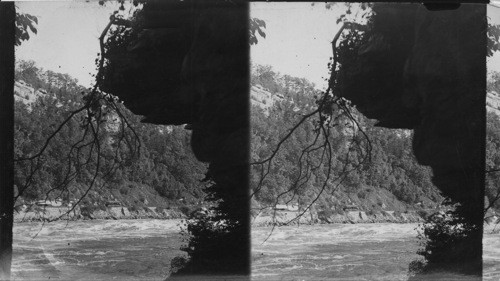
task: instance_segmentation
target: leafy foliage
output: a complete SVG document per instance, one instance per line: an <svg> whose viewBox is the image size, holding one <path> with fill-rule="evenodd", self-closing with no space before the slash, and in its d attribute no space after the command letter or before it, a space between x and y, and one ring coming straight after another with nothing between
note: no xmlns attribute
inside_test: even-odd
<svg viewBox="0 0 500 281"><path fill-rule="evenodd" d="M475 272L482 264L474 264L471 260L477 262L477 259L464 259L464 257L475 257L481 254L481 248L476 241L481 241L480 235L483 233L478 230L479 226L470 223L462 218L459 205L453 206L448 200L447 204L449 208L446 212L441 212L433 214L426 218L424 223L419 230L418 238L420 239L422 247L417 253L425 259L418 268L409 268L417 273L424 273L437 270L441 271L444 270L459 271L466 274L470 272Z"/></svg>
<svg viewBox="0 0 500 281"><path fill-rule="evenodd" d="M30 31L35 34L37 34L36 24L38 24L38 20L37 17L27 14L16 13L16 17L15 22L16 25L15 44L17 46L21 45L22 41L30 40L28 39L30 38L29 31Z"/></svg>
<svg viewBox="0 0 500 281"><path fill-rule="evenodd" d="M263 20L256 18L250 18L249 29L249 41L250 45L258 44L257 33L263 38L267 37L266 36L266 34L263 29L266 28L266 24Z"/></svg>
<svg viewBox="0 0 500 281"><path fill-rule="evenodd" d="M491 57L496 52L500 50L500 25L496 25L489 23L488 22L487 37L487 56Z"/></svg>
<svg viewBox="0 0 500 281"><path fill-rule="evenodd" d="M204 181L208 184L204 190L207 194L206 200L212 205L207 209L199 209L192 212L186 222L183 232L186 243L181 249L188 254L188 258L181 262L182 266L178 266L179 259L174 260L174 265L178 267L177 274L194 274L198 273L209 274L232 273L237 274L241 274L241 269L249 266L246 264L249 245L246 243L249 230L246 226L247 222L241 221L241 213L246 214L249 210L241 210L242 203L234 195L237 188L224 180L214 181L210 168ZM239 206L241 211L236 211ZM245 196L241 199L245 200Z"/></svg>

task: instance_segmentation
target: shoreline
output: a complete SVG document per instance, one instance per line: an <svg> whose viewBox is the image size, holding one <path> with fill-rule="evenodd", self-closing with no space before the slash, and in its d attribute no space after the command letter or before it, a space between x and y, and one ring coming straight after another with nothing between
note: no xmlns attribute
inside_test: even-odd
<svg viewBox="0 0 500 281"><path fill-rule="evenodd" d="M150 207L132 212L125 207L111 207L104 210L98 210L91 212L82 211L79 207L67 214L68 208L62 207L47 207L41 210L20 212L14 214L14 223L31 222L40 222L52 220L56 221L63 220L75 221L94 220L130 220L153 219L167 220L176 219L185 219L188 217L178 210L168 209L164 209L157 211L155 207ZM362 211L350 211L343 214L335 214L328 216L321 214L307 212L301 217L289 225L305 224L304 225L337 224L376 223L417 223L425 220L415 212L401 213L396 213L393 211L388 211L369 215ZM251 223L252 227L259 227L272 226L274 221L271 214L260 214L256 216L252 216ZM277 211L275 222L279 225L284 225L297 216L298 212L288 211Z"/></svg>
<svg viewBox="0 0 500 281"><path fill-rule="evenodd" d="M273 222L276 226L317 225L340 224L371 224L384 223L405 224L424 223L426 217L440 211L436 210L433 212L426 212L426 214L416 211L399 212L395 211L384 211L372 212L368 214L364 211L348 211L343 214L334 214L326 215L323 213L306 212L300 218L296 219L298 212L290 211L276 211L276 216L274 221L273 221L272 212L268 212L263 214L252 215L251 220L252 227L268 227L273 226ZM492 218L484 221L485 230L488 229L496 232L500 232L500 218L497 213L493 213Z"/></svg>
<svg viewBox="0 0 500 281"><path fill-rule="evenodd" d="M300 218L296 218L299 212L295 211L280 211L275 212L275 218L273 221L273 212L263 212L255 215L251 215L251 227L265 227L272 226L276 222L276 226L291 225L353 224L357 224L396 223L400 224L415 223L423 223L426 218L416 211L399 212L393 211L366 212L364 211L347 211L343 214L330 214L311 212L309 211L303 214ZM99 209L91 212L77 207L68 214L64 214L70 209L67 207L46 207L39 210L27 210L19 212L17 210L14 215L14 223L32 222L57 221L66 220L73 221L96 220L134 220L149 219L170 220L187 219L187 216L177 209L165 209L153 207L146 207L132 212L125 207L109 207L104 210ZM490 225L500 221L495 215L495 219L484 223ZM500 223L498 227L500 230Z"/></svg>
<svg viewBox="0 0 500 281"><path fill-rule="evenodd" d="M251 221L252 226L259 227L272 226L274 222L277 225L294 225L301 224L308 225L331 224L347 224L370 223L417 223L424 222L424 218L415 211L410 211L403 213L392 211L373 212L369 215L364 211L348 211L343 214L329 214L310 212L309 211L303 214L300 218L296 218L299 212L295 211L276 211L274 221L273 218L273 212L260 213L254 216L252 216Z"/></svg>
<svg viewBox="0 0 500 281"><path fill-rule="evenodd" d="M16 211L14 214L14 223L29 222L57 221L62 220L76 221L87 220L117 220L140 219L162 219L166 220L173 219L185 219L186 217L183 213L178 210L170 209L162 209L155 207L145 207L142 209L132 211L125 207L109 207L104 210L100 209L92 211L84 210L78 206L75 209L68 213L70 209L69 207L47 207L34 210Z"/></svg>
<svg viewBox="0 0 500 281"><path fill-rule="evenodd" d="M357 210L347 211L340 213L332 213L308 211L306 212L299 218L296 216L301 213L297 211L288 211L282 210L276 211L270 210L266 210L258 214L252 215L251 222L252 226L260 227L263 226L272 226L274 222L277 225L292 225L303 224L307 225L330 224L346 224L369 223L421 223L425 221L425 217L431 214L440 211L436 210L421 212L414 210L405 212L401 212L389 210L375 211L365 212L367 211ZM273 220L273 215L275 216Z"/></svg>

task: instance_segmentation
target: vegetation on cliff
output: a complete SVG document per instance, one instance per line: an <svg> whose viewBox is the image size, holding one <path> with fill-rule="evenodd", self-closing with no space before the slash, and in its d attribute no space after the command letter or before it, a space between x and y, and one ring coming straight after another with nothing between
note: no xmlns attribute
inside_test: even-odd
<svg viewBox="0 0 500 281"><path fill-rule="evenodd" d="M148 206L168 207L173 206L180 207L188 213L191 206L203 201L204 195L200 181L204 176L206 166L195 159L189 144L190 133L181 127L145 124L140 122L140 117L132 114L124 106L118 105L140 138L140 153L132 159L126 149L117 154L115 148L118 136L117 129L121 124L116 115L111 113L103 119L101 129L105 132L100 140L101 150L105 156L98 171L99 179L95 188L89 191L81 206L85 208L105 208L110 201L115 201L132 210ZM15 157L19 159L31 156L38 152L55 129L67 117L68 113L83 104L82 94L87 91L74 79L68 75L40 69L32 62L21 61L16 65L16 80L27 86L18 90L15 106ZM79 119L73 119L64 125L59 133L54 136L35 167L26 161L16 161L15 186L19 205L45 199L50 200L60 199L66 204L76 201L84 194L94 174L95 164L86 164L81 156L92 146L83 146L69 160L66 152L72 150L71 146L79 141L85 132L81 129ZM25 98L30 95L36 98L35 102L27 104ZM122 146L132 145L131 140L126 140ZM67 173L71 173L71 177L67 178Z"/></svg>
<svg viewBox="0 0 500 281"><path fill-rule="evenodd" d="M318 201L317 208L340 211L352 204L365 211L381 211L386 208L401 211L408 209L435 208L443 199L431 181L431 172L430 168L417 164L411 149L411 132L407 130L398 130L375 127L373 121L354 111L354 116L369 138L372 146L371 161L363 163L360 168L335 181L330 180L328 187ZM254 103L252 110L252 140L251 161L256 162L268 156L281 138L295 125L299 118L306 114L315 105L319 91L307 80L277 73L268 66L255 66L252 75L252 85L267 89L275 99L275 104L267 111ZM308 120L283 145L276 157L276 161L260 190L255 190L261 175L254 170L252 174L251 184L255 192L255 198L260 205L269 206L277 204L297 204L304 209L320 192L321 182L325 180L327 167L325 163L309 172L308 181L302 181L299 188L289 191L299 170L298 160L302 151L311 140L316 137L314 133L314 120ZM341 124L331 131L334 137L333 152L336 156L332 166L334 176L344 174L347 164L347 170L352 170L357 160L356 150L352 149L351 143L360 140L356 128L347 120L340 120ZM350 158L346 159L347 152L351 153ZM322 156L317 154L318 159Z"/></svg>

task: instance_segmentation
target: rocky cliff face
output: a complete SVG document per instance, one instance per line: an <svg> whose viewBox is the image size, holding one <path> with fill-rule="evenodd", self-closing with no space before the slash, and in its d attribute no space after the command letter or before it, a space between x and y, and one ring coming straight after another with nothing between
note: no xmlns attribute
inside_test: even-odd
<svg viewBox="0 0 500 281"><path fill-rule="evenodd" d="M276 102L283 101L284 97L280 95L275 95L271 94L268 90L264 89L261 85L257 85L253 86L252 84L250 92L250 104L258 107L264 110L264 113L268 115L269 114L269 110L274 106Z"/></svg>
<svg viewBox="0 0 500 281"><path fill-rule="evenodd" d="M44 90L39 89L35 91L34 88L27 84L23 81L16 81L14 85L14 97L16 101L19 101L29 106L30 106L41 97L47 94Z"/></svg>
<svg viewBox="0 0 500 281"><path fill-rule="evenodd" d="M368 117L379 120L379 126L391 128L406 128L414 130L413 150L420 164L432 166L434 174L433 181L444 194L467 206L467 216L474 221L480 221L482 216L482 203L484 195L484 179L485 89L486 76L485 69L486 56L484 31L486 27L484 7L472 5L463 5L457 10L442 11L436 12L427 10L423 5L413 4L407 5L377 4L373 7L375 14L370 31L366 33L367 40L359 47L358 55L341 70L340 81L341 93L355 104L360 111Z"/></svg>

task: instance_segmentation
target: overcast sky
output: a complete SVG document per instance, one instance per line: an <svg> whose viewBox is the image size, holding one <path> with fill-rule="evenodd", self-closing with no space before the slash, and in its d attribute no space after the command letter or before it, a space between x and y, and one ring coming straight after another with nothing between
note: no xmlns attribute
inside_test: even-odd
<svg viewBox="0 0 500 281"><path fill-rule="evenodd" d="M336 19L345 9L345 5L336 5L331 10L325 9L324 3L318 3L313 6L309 3L273 3L260 2L251 4L251 16L264 20L266 24L266 39L259 38L259 42L251 47L251 57L252 63L257 64L271 65L276 71L298 77L304 77L319 86L327 83L323 79L328 76L327 62L332 55L331 42L340 26L336 24Z"/></svg>
<svg viewBox="0 0 500 281"><path fill-rule="evenodd" d="M313 6L309 3L271 3L259 2L251 4L251 16L259 18L266 21L266 39L259 38L259 43L251 47L251 58L253 63L272 65L275 70L285 74L306 78L320 87L326 85L323 78L328 76L327 62L331 54L331 41L339 27L335 22L337 18L344 10L346 6L338 4L328 11L321 2ZM96 72L94 62L99 51L98 37L108 22L110 14L117 9L117 4L109 1L106 6L101 6L95 1L87 2L40 2L15 2L20 12L32 14L38 17L38 34L33 36L16 49L16 59L33 60L41 67L58 72L66 73L78 79L81 84L88 87L93 81L91 75ZM488 60L488 70L500 71L500 54L497 53L494 58ZM500 24L500 8L489 6L488 13L493 22Z"/></svg>
<svg viewBox="0 0 500 281"><path fill-rule="evenodd" d="M98 37L109 21L109 17L117 8L116 4L109 3L104 6L99 5L97 1L87 3L82 1L48 2L35 1L37 2L16 2L19 12L26 13L37 16L38 20L37 29L38 33L22 43L20 47L16 47L16 59L33 60L42 68L56 72L67 73L78 80L83 85L89 87L93 80L89 73L96 74L95 60L99 51Z"/></svg>

